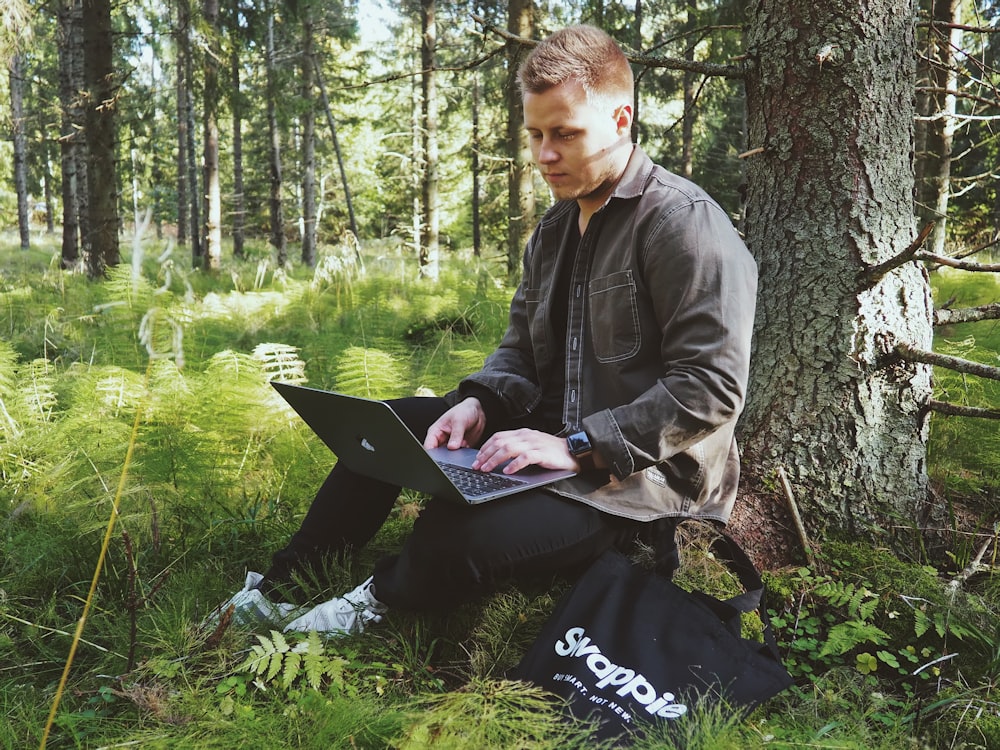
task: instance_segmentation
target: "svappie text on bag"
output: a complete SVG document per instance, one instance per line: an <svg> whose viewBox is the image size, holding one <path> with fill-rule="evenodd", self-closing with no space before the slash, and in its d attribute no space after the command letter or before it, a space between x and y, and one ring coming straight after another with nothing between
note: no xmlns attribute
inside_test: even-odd
<svg viewBox="0 0 1000 750"><path fill-rule="evenodd" d="M684 715L688 709L686 705L675 702L675 695L667 691L661 692L648 681L644 675L630 668L616 664L602 653L600 647L587 636L584 627L571 627L566 631L564 638L556 641L554 648L558 656L569 658L585 658L586 667L598 679L594 686L598 691L617 687L614 693L623 698L629 698L642 705L646 712L659 718L674 719ZM585 695L589 692L585 686L574 681L576 689ZM595 702L595 696L590 694L589 699Z"/></svg>

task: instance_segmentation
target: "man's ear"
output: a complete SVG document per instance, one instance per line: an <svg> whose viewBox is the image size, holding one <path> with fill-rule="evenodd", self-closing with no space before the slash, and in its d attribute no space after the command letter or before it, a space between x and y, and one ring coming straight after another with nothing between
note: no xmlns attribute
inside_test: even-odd
<svg viewBox="0 0 1000 750"><path fill-rule="evenodd" d="M619 133L626 132L630 132L632 124L633 112L633 107L629 104L625 104L620 106L614 111L614 116L617 128Z"/></svg>

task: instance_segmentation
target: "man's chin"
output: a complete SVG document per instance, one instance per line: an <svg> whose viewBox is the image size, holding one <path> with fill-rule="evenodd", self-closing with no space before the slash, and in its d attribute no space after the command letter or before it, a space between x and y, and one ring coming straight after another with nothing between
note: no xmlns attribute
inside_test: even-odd
<svg viewBox="0 0 1000 750"><path fill-rule="evenodd" d="M574 200L579 197L580 193L578 190L563 186L550 186L550 192L555 199L560 201L569 200Z"/></svg>

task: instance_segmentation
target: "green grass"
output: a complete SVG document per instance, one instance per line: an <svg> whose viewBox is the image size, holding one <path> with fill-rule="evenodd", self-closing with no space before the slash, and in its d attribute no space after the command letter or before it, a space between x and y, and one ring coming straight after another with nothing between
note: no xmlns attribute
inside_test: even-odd
<svg viewBox="0 0 1000 750"><path fill-rule="evenodd" d="M933 420L928 452L933 476L949 491L967 495L979 494L996 498L996 488L1000 483L1000 430L996 420L938 417ZM936 331L934 350L996 367L1000 365L1000 320L990 320L942 327ZM943 269L931 274L935 303L958 309L994 303L1000 298L1000 274L964 274ZM935 368L935 394L938 399L963 405L997 409L1000 404L1000 381L965 375Z"/></svg>
<svg viewBox="0 0 1000 750"><path fill-rule="evenodd" d="M313 657L330 670L313 683L305 672L281 672L268 681L246 668L257 634L232 628L214 645L197 626L206 612L240 586L245 568L260 568L295 528L333 460L327 449L283 407L267 383L278 367L302 373L310 384L384 397L430 390L443 394L490 352L503 331L510 292L484 268L456 261L437 283L415 280L415 271L359 275L331 248L320 271L231 263L215 277L156 260L164 247L147 247L140 277L133 278L129 259L102 284L57 269L54 244L31 250L0 248L0 712L0 749L38 747L121 482L120 513L48 746L58 748L565 748L597 748L587 725L565 723L537 691L502 680L534 637L565 584L524 586L437 616L396 613L361 637L325 641ZM951 593L934 559L906 565L884 550L828 545L814 566L767 576L780 645L798 685L742 721L716 708L669 732L654 729L637 747L694 749L1000 747L1000 729L992 699L1000 674L1000 631L995 624L1000 585L984 576ZM995 433L964 420L934 420L930 458L934 477L948 492L997 493ZM408 491L372 544L347 563L303 584L309 595L330 596L362 579L380 554L398 549L421 497ZM713 567L693 541L685 550L684 582L713 590ZM968 355L998 351L996 324L940 333L954 342L976 337ZM988 285L957 286L949 279L936 281L938 295L962 294L961 306L991 300ZM939 377L938 389L997 404L996 394ZM141 413L128 474L121 474L137 411Z"/></svg>

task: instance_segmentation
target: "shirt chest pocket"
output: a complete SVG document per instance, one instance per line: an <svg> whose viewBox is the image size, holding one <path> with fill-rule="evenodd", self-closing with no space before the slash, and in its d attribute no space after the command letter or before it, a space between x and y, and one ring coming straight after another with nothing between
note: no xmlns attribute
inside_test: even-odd
<svg viewBox="0 0 1000 750"><path fill-rule="evenodd" d="M590 327L595 355L599 362L612 362L627 359L636 355L640 349L641 335L637 303L636 285L631 270L624 270L600 278L592 279L589 283Z"/></svg>

